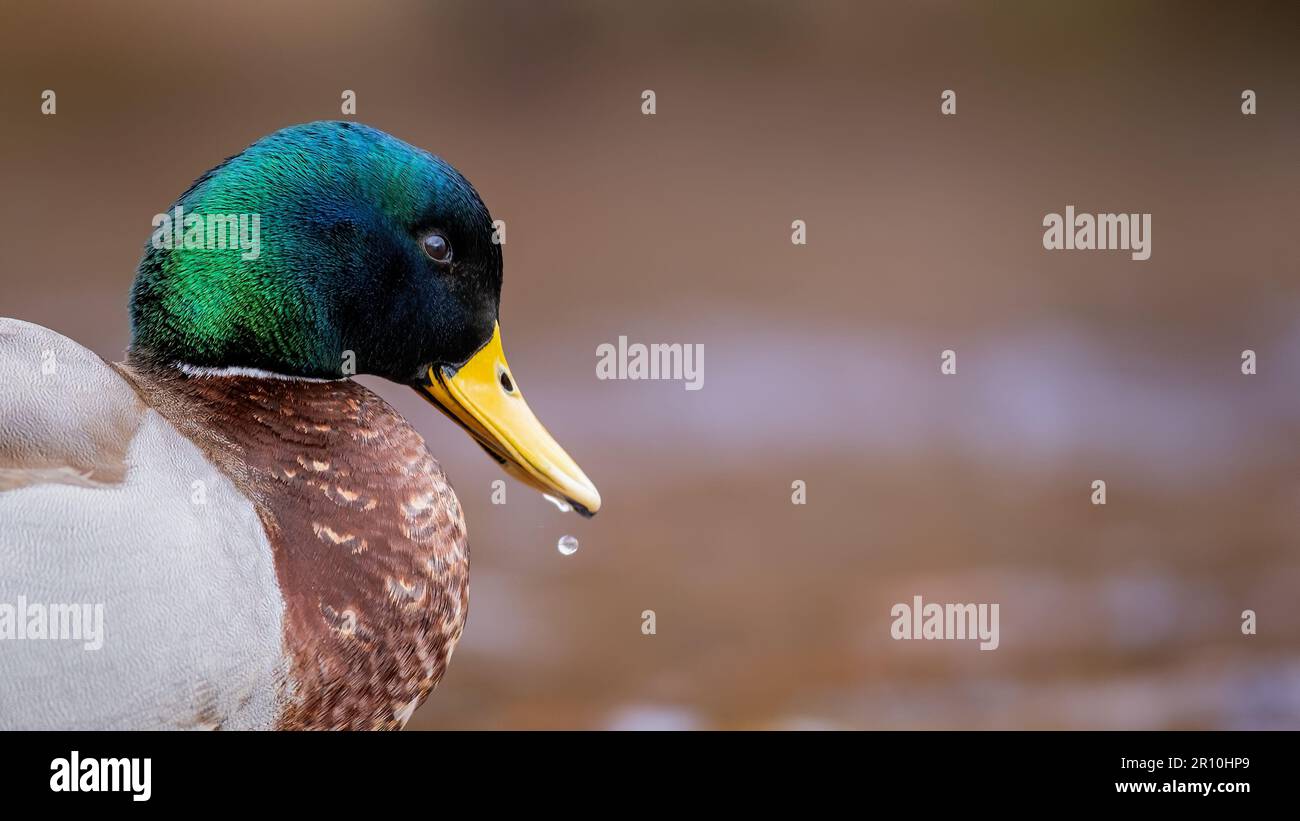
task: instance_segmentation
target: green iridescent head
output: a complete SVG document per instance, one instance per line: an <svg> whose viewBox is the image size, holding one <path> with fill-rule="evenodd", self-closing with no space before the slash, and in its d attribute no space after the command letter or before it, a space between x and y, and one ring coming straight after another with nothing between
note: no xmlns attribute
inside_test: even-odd
<svg viewBox="0 0 1300 821"><path fill-rule="evenodd" d="M469 182L445 161L373 128L350 122L317 122L279 130L202 175L156 222L131 294L132 357L153 361L216 368L245 367L292 375L335 378L354 370L408 383L416 382L434 365L462 363L491 339L498 314L503 265L489 212Z"/></svg>

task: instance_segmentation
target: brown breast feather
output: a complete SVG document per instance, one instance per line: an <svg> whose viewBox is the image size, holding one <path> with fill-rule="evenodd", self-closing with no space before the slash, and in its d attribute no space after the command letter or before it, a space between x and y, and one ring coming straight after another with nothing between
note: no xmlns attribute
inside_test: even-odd
<svg viewBox="0 0 1300 821"><path fill-rule="evenodd" d="M176 369L134 364L119 366L148 402L200 446L254 503L267 531L284 600L284 643L290 664L281 729L399 729L441 678L464 625L468 607L468 547L461 508L440 466L405 419L377 395L351 380L321 382L240 376L189 376Z"/></svg>

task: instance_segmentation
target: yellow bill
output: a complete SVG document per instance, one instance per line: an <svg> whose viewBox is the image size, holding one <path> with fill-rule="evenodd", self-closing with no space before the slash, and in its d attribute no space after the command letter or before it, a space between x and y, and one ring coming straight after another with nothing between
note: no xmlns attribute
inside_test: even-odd
<svg viewBox="0 0 1300 821"><path fill-rule="evenodd" d="M489 342L465 363L457 368L434 366L416 390L461 425L511 476L544 493L560 497L589 518L599 510L601 501L596 487L547 431L529 408L513 378L503 352L500 331L497 325Z"/></svg>

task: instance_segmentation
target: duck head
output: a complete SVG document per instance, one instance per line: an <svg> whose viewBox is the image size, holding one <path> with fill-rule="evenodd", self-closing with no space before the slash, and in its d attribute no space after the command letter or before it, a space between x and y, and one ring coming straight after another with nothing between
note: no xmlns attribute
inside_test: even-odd
<svg viewBox="0 0 1300 821"><path fill-rule="evenodd" d="M506 471L532 487L563 498L587 516L601 507L597 489L530 411L504 355L498 321L503 259L487 207L467 180L443 160L373 128L350 122L319 122L287 128L266 137L201 176L155 224L131 293L132 357L140 361L212 369L251 369L289 376L332 379L364 372L410 386L464 428Z"/></svg>

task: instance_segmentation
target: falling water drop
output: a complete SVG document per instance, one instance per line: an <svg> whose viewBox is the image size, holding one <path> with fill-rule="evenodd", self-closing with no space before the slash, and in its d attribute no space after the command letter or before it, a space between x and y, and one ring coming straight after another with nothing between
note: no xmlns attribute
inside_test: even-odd
<svg viewBox="0 0 1300 821"><path fill-rule="evenodd" d="M556 506L562 513L566 513L572 511L572 506L564 500L549 494L543 494L543 497Z"/></svg>
<svg viewBox="0 0 1300 821"><path fill-rule="evenodd" d="M560 553L567 556L575 553L578 549L579 544L577 539L570 535L564 535L559 540L557 544L557 548Z"/></svg>

